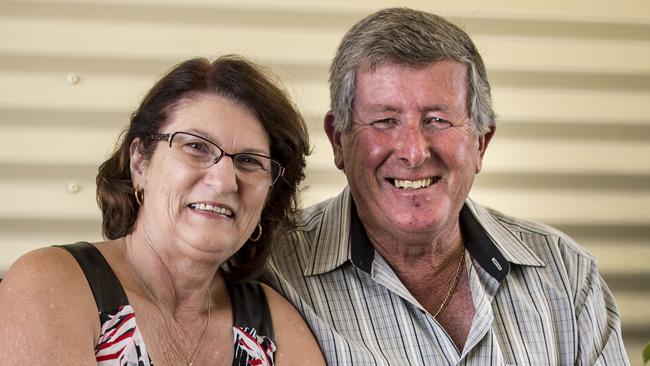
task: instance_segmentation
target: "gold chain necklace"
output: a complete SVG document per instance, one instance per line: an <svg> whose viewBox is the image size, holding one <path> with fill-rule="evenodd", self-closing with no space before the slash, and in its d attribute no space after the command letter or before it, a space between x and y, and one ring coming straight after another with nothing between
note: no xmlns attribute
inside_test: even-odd
<svg viewBox="0 0 650 366"><path fill-rule="evenodd" d="M210 291L208 288L207 305L207 320L203 330L198 340L194 349L189 356L185 355L187 358L187 366L193 366L194 361L197 356L204 339L204 337L208 330L211 319L211 310ZM134 271L139 282L140 286L144 288L151 300L156 306L162 318L167 331L170 335L173 334L170 326L167 319L164 315L163 311L155 300L155 298L150 288L143 281L135 268L134 267ZM185 350L182 352L185 353Z"/></svg>
<svg viewBox="0 0 650 366"><path fill-rule="evenodd" d="M456 270L452 284L447 293L442 303L439 308L433 316L434 320L441 313L448 303L448 302L453 294L458 283L463 266L464 261L465 249L463 246L461 250L460 260L459 261L457 270Z"/></svg>
<svg viewBox="0 0 650 366"><path fill-rule="evenodd" d="M211 309L210 292L208 288L207 307L207 320L204 328L195 347L188 360L187 366L193 366L193 363L199 351L203 341L205 335L209 326L211 318Z"/></svg>

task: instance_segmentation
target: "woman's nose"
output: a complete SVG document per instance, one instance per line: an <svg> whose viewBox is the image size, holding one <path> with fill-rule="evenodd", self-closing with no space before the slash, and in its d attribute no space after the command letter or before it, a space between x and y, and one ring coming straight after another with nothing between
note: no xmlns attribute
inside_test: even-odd
<svg viewBox="0 0 650 366"><path fill-rule="evenodd" d="M235 167L232 158L228 156L222 156L215 164L207 168L206 169L205 182L211 186L215 187L215 189L222 193L236 192L238 189L238 185Z"/></svg>

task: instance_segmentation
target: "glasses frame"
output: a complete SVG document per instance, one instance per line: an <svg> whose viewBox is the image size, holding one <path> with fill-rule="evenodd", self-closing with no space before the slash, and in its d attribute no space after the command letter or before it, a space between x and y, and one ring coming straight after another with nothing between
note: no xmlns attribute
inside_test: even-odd
<svg viewBox="0 0 650 366"><path fill-rule="evenodd" d="M269 187L274 185L285 172L285 168L276 160L266 155L255 153L228 153L215 143L206 138L189 132L181 131L176 131L172 133L158 134L156 133L147 135L153 141L164 141L168 142L169 147L173 149L172 142L177 134L189 135L201 139L215 147L221 152L221 155L215 158L211 164L205 167L206 169L218 163L224 156L229 157L235 162L235 157L243 155L263 157L270 160L272 164L277 164L278 169L278 173L276 177L271 176L272 181ZM237 171L236 166L235 169Z"/></svg>

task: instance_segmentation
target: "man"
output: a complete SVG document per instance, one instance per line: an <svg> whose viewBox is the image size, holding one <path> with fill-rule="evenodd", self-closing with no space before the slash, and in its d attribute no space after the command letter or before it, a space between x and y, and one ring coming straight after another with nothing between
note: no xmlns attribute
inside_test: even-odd
<svg viewBox="0 0 650 366"><path fill-rule="evenodd" d="M505 365L628 364L621 337L619 314L611 293L597 272L593 257L564 234L545 225L519 220L485 208L467 197L496 127L484 62L467 34L438 16L408 9L385 9L360 20L344 37L330 69L331 111L325 116L325 129L333 149L336 166L345 173L349 185L340 195L298 213L298 229L277 242L267 279L296 305L310 324L330 365Z"/></svg>

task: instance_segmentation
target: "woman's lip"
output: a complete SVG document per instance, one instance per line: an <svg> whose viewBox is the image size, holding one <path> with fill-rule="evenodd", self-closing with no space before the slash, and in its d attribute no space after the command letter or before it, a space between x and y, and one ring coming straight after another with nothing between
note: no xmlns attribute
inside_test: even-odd
<svg viewBox="0 0 650 366"><path fill-rule="evenodd" d="M196 202L188 204L191 209L200 212L213 213L223 215L231 218L235 216L234 210L226 205L216 203L212 202Z"/></svg>

